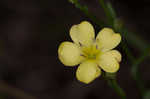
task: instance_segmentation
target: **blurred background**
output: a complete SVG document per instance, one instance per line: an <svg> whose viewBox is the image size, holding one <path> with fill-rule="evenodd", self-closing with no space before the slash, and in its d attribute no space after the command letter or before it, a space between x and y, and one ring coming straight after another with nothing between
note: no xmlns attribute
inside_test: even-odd
<svg viewBox="0 0 150 99"><path fill-rule="evenodd" d="M76 80L75 76L75 72L76 68L66 67L59 61L57 55L57 51L58 47L61 42L66 40L71 41L71 39L68 34L69 34L69 30L72 25L77 24L84 20L90 21L94 26L97 33L101 28L97 26L86 16L78 9L74 5L70 3L66 0L0 0L0 53L0 91L1 99L19 99L17 95L13 95L10 91L12 90L3 88L7 84L11 89L16 88L14 89L20 90L27 95L30 96L34 97L34 99L119 99L116 93L108 86L106 81L105 81L100 77L88 85L83 84ZM149 13L150 9L150 0L128 0L110 0L116 10L118 17L122 19L130 30L135 32L147 42L150 42L149 38L149 34L150 28L149 29L150 15ZM121 87L126 91L128 99L139 99L139 93L136 86L135 82L130 75L130 65L123 51L118 47L119 51L123 54L123 60L121 63L121 67L118 73L117 79ZM103 19L105 18L104 13L97 0L81 0L82 3L88 5L90 12L94 13L98 18ZM146 82L148 87L150 87L149 81L150 69L148 59L141 64L140 69L143 78ZM135 56L138 57L139 51L135 46L129 44L129 46ZM29 99L28 97L23 99Z"/></svg>

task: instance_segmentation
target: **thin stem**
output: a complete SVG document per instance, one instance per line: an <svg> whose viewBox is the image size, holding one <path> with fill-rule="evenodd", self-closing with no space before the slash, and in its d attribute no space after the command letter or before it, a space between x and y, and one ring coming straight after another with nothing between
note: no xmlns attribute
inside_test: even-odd
<svg viewBox="0 0 150 99"><path fill-rule="evenodd" d="M135 33L133 32L131 32L124 28L123 28L118 32L122 33L122 36L129 41L126 41L131 44L132 45L133 45L139 49L139 51L144 52L147 48L147 46L149 46L144 39L143 39Z"/></svg>
<svg viewBox="0 0 150 99"><path fill-rule="evenodd" d="M112 26L113 22L113 18L109 12L106 5L105 4L104 0L98 0L99 2L99 3L103 9L106 15L109 27L110 26Z"/></svg>
<svg viewBox="0 0 150 99"><path fill-rule="evenodd" d="M85 15L91 19L92 19L93 23L94 22L102 28L103 27L107 25L103 22L103 21L96 18L96 16L95 16L91 13L89 13L88 8L86 5L82 6L79 2L78 0L69 0L70 2L74 4L76 8L80 9Z"/></svg>
<svg viewBox="0 0 150 99"><path fill-rule="evenodd" d="M144 95L147 90L144 85L144 83L140 76L140 72L138 70L139 64L144 61L148 56L149 58L150 47L148 48L147 48L139 58L135 61L134 62L131 69L131 73L134 79L135 80L136 80L138 88L139 88L142 95L143 97Z"/></svg>
<svg viewBox="0 0 150 99"><path fill-rule="evenodd" d="M81 6L79 2L77 1L79 0L71 0L71 2L75 4L76 8L78 8L83 12L96 23L101 27L107 26L103 23L105 22L99 21L98 20L95 16L94 16L88 12L88 8L85 6ZM117 84L116 80L108 80L108 83L110 87L112 87L121 98L122 99L126 99L126 96L122 88ZM105 6L103 0L100 0L100 3L102 3L102 7L106 10L108 10L104 8L106 7ZM107 15L108 13L107 17L111 20L108 21L111 21L111 23L108 25L112 25L112 19L112 18L108 16L110 16L108 12ZM106 12L108 11L105 11L105 13Z"/></svg>
<svg viewBox="0 0 150 99"><path fill-rule="evenodd" d="M115 27L116 21L117 20L118 20L115 10L110 2L106 2L105 4L104 0L98 0L101 6L104 10L105 14L107 17L106 17L109 22L108 24L116 31L120 33L121 33L121 34L124 38L128 40L127 42L128 42L134 46L138 47L138 49L142 52L147 48L148 44L145 40L144 40L138 35L132 32L129 32L125 27L121 27L120 28L119 23L117 23L119 27ZM121 25L124 23L120 24Z"/></svg>
<svg viewBox="0 0 150 99"><path fill-rule="evenodd" d="M140 37L133 33L128 31L127 29L123 28L122 27L118 29L119 28L114 27L114 23L117 18L116 15L115 11L112 6L111 3L107 2L107 4L105 4L104 0L99 0L99 2L102 7L103 8L105 13L107 17L108 22L107 24L103 23L105 22L97 21L97 18L88 12L88 10L86 6L81 6L79 2L77 1L79 0L70 0L75 2L72 3L74 3L77 8L78 8L83 12L97 24L101 27L108 26L108 25L112 27L115 30L121 33L124 38L123 37L123 42L121 44L122 49L123 49L130 61L132 65L132 75L134 79L135 79L139 89L142 94L142 97L145 91L145 87L142 80L141 81L140 73L138 71L138 66L146 57L147 55L148 57L147 51L149 51L150 49L147 48L147 45L149 45L140 38ZM144 52L145 54L138 59L136 61L136 59L132 54L127 45L125 40L127 39L128 41L126 42L128 42L134 46L138 47L140 51ZM124 93L122 89L120 88L115 80L109 80L108 83L122 98L123 99L125 99L126 98ZM146 48L146 53L145 51Z"/></svg>
<svg viewBox="0 0 150 99"><path fill-rule="evenodd" d="M119 95L121 99L126 99L126 97L125 93L121 87L120 87L115 79L111 79L107 80L109 86L113 89L114 89L115 92Z"/></svg>
<svg viewBox="0 0 150 99"><path fill-rule="evenodd" d="M116 17L116 15L115 10L113 8L110 2L108 2L107 1L106 6L109 12L110 16L114 21Z"/></svg>
<svg viewBox="0 0 150 99"><path fill-rule="evenodd" d="M123 27L119 28L120 29L114 27L114 25L112 25L113 28L121 33L122 33L123 37L125 37L125 38L121 44L122 47L127 56L132 64L133 64L131 68L132 68L132 75L135 80L138 87L140 91L142 96L143 96L146 91L144 84L144 83L141 78L140 73L139 71L138 73L138 66L145 58L147 56L150 49L148 48L144 54L138 59L135 58L132 54L128 48L126 42L125 44L125 39L126 39L132 36L132 40L133 42L135 39L135 44L139 43L137 44L139 45L145 50L147 47L144 46L143 48L142 46L144 45L140 43L140 39L136 36L135 35L134 37L132 33L128 34L130 33L125 29ZM104 11L109 11L104 13L107 15L109 15L106 13L110 13L110 16L112 16L114 20L114 22L116 18L117 20L117 16L115 19L115 10L113 9L110 3L106 6L110 6L108 7L104 6L104 5L103 1L101 5L104 7L107 7L105 8L104 9ZM104 0L100 0L98 1L102 1ZM105 10L106 9L108 8L108 10ZM131 36L128 36L129 35Z"/></svg>
<svg viewBox="0 0 150 99"><path fill-rule="evenodd" d="M135 59L128 47L128 45L124 42L126 41L122 41L121 44L122 49L126 54L129 60L129 61L134 62Z"/></svg>
<svg viewBox="0 0 150 99"><path fill-rule="evenodd" d="M144 50L148 45L141 37L136 34L132 32L130 32L126 29L121 30L124 32L122 33L121 31L120 34L121 32L124 38L128 40L129 41L126 41L134 46L138 47L138 48L142 53ZM101 20L97 19L96 16L95 16L91 13L88 11L88 7L84 5L83 7L81 4L77 1L79 0L67 0L70 2L74 4L76 8L80 9L83 13L91 19L91 20L102 28L106 26L108 26L108 24L106 24ZM107 11L105 10L105 14L109 12L111 14L107 14L107 18L108 20L112 19L116 19L116 15L115 11L112 6L111 3L107 2L107 5L104 6L104 4L105 4L103 0L101 1L99 0L99 3L103 2L102 3L103 7L101 8L105 9L104 8L107 9L105 8L109 9ZM111 17L113 17L109 19L108 16ZM113 24L111 24L112 26L110 27L113 27Z"/></svg>

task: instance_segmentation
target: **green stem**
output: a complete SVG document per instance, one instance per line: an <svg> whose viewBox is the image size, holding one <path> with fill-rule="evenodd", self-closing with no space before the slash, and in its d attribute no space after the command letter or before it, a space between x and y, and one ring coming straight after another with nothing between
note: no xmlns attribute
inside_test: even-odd
<svg viewBox="0 0 150 99"><path fill-rule="evenodd" d="M121 46L123 50L126 54L130 61L133 65L132 66L132 70L131 72L133 77L136 81L137 85L139 89L142 94L142 97L144 94L146 89L145 88L143 81L141 80L140 73L138 71L138 65L150 54L148 54L150 49L148 48L147 47L148 44L142 39L134 33L128 31L127 29L123 28L116 29L114 26L114 23L117 18L116 15L115 11L112 6L111 3L107 2L107 4L105 4L104 0L99 0L99 2L102 7L103 8L106 15L107 16L108 24L106 24L102 21L100 21L94 16L90 13L89 14L87 6L81 6L79 2L77 1L79 0L71 0L73 4L74 3L76 7L77 8L78 8L83 12L98 25L102 28L109 25L110 26L115 30L123 34L120 34L124 37L123 39L123 43L122 41ZM134 46L138 47L141 52L145 51L144 52L145 54L141 56L141 57L136 60L137 59L133 56L126 43L126 39L127 41L128 42ZM122 99L126 99L125 95L122 89L120 88L115 80L108 80L109 87L110 85L117 93ZM146 52L145 50L146 48Z"/></svg>
<svg viewBox="0 0 150 99"><path fill-rule="evenodd" d="M103 0L99 0L99 2L101 5L103 9L105 9L104 11L107 16L107 19L110 20L111 20L111 22L107 24L104 23L104 21L97 19L98 18L91 13L89 13L88 8L88 7L84 5L83 7L81 4L77 1L79 0L69 0L70 2L74 4L76 8L80 9L85 15L91 19L91 20L102 28L108 26L108 24L110 25L111 23L111 27L114 27L112 22L112 18L113 20L116 19L116 15L115 11L112 6L111 3L107 2L107 4L106 6ZM136 34L132 32L130 32L126 29L122 29L123 33L121 32L119 33L122 33L123 37L126 37L124 38L128 40L126 41L132 45L132 46L136 46L142 53L148 45L141 37Z"/></svg>
<svg viewBox="0 0 150 99"><path fill-rule="evenodd" d="M85 6L81 6L79 2L77 1L79 0L73 0L71 1L74 5L75 3L76 8L79 8L83 13L84 11L84 15L85 14L90 18L97 24L101 27L104 28L102 27L107 26L104 22L100 21L98 21L98 19L94 16L88 12L88 8ZM124 92L122 88L117 84L116 80L108 80L108 83L110 87L112 87L121 98L122 99L126 99L125 93ZM111 23L108 25L112 25L112 23L112 18L108 16L111 16L110 15L106 15L109 17L110 20L108 21L111 21ZM105 8L104 3L105 2L101 1L99 2L103 3L103 8ZM106 8L105 10L107 10Z"/></svg>
<svg viewBox="0 0 150 99"><path fill-rule="evenodd" d="M132 32L129 32L126 28L121 26L120 28L119 26L119 29L114 26L116 21L117 20L118 20L115 10L112 6L110 2L106 2L105 4L104 0L99 0L99 2L101 6L104 10L106 17L109 22L108 25L118 32L120 32L122 36L126 39L127 39L127 42L134 46L138 47L138 49L142 52L146 49L149 44L138 35ZM120 24L123 25L123 24L124 23Z"/></svg>
<svg viewBox="0 0 150 99"><path fill-rule="evenodd" d="M120 87L115 79L111 79L107 80L109 86L113 89L114 89L115 92L119 95L121 99L126 99L126 97L125 93L121 87Z"/></svg>
<svg viewBox="0 0 150 99"><path fill-rule="evenodd" d="M106 25L103 21L96 18L96 16L95 16L91 13L89 13L88 8L88 7L84 5L84 6L81 5L78 0L70 0L68 1L72 1L70 2L74 4L76 8L80 9L85 15L91 19L93 19L91 20L102 28L106 26Z"/></svg>
<svg viewBox="0 0 150 99"><path fill-rule="evenodd" d="M107 24L110 26L114 25L113 24L113 18L109 12L106 5L105 4L104 0L99 0L99 3L103 9L107 18L107 22L108 20Z"/></svg>
<svg viewBox="0 0 150 99"><path fill-rule="evenodd" d="M146 56L148 56L149 51L150 49L143 45L147 45L144 43L145 44L141 43L141 42L139 38L135 35L134 37L133 34L134 33L129 33L126 29L122 27L118 29L118 28L116 29L113 25L111 26L115 29L114 30L121 32L119 33L122 33L123 37L125 37L125 38L121 44L122 47L127 56L132 64L133 64L131 68L132 68L132 75L135 80L138 87L140 91L142 96L143 96L146 91L143 80L141 79L140 72L138 72L138 67L140 63L144 60ZM126 38L127 40L129 37L132 41L132 43L135 39L135 42L133 43L138 44L138 46L142 47L142 52L144 49L144 54L138 59L135 58L132 54L128 48L126 43L125 40ZM110 13L110 16L112 16L114 20L114 22L116 18L117 19L115 12L115 11L112 7L110 3L106 6L105 4L105 6L104 5L103 1L101 5L102 5L102 6L107 8L104 9L104 11L108 11L110 12L105 12L106 15L109 15L106 13ZM102 1L104 0L100 0L98 1ZM110 7L107 7L108 5ZM146 48L146 52L145 50ZM108 10L105 10L106 9ZM112 12L112 15L111 14ZM133 38L130 38L131 37Z"/></svg>
<svg viewBox="0 0 150 99"><path fill-rule="evenodd" d="M147 46L149 46L146 42L145 40L144 40L139 36L135 33L133 32L129 32L127 29L123 28L122 27L121 31L118 32L122 33L122 35L125 39L129 40L127 42L132 45L133 45L138 48L141 52L144 52L147 48Z"/></svg>
<svg viewBox="0 0 150 99"><path fill-rule="evenodd" d="M147 90L144 85L144 83L140 76L140 72L138 71L139 65L140 63L144 61L148 56L149 58L150 47L148 48L147 48L139 58L135 61L134 62L131 69L131 73L134 79L137 83L137 85L140 90L142 96L142 98Z"/></svg>
<svg viewBox="0 0 150 99"><path fill-rule="evenodd" d="M128 47L128 46L125 41L122 41L121 44L122 49L125 53L127 56L129 60L129 61L133 62L135 59Z"/></svg>

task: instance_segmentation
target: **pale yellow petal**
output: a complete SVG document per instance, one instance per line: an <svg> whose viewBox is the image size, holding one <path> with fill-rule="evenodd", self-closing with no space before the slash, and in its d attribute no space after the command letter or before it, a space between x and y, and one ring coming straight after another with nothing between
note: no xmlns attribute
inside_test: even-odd
<svg viewBox="0 0 150 99"><path fill-rule="evenodd" d="M69 66L74 66L80 63L81 62L80 49L77 45L71 42L69 42L65 41L67 42L62 42L59 47L58 51L58 55L60 60L64 65Z"/></svg>
<svg viewBox="0 0 150 99"><path fill-rule="evenodd" d="M81 22L81 23L77 25L73 25L70 30L70 35L73 41L77 44L79 44L80 42L80 44L88 46L88 45L92 44L93 41L95 37L94 29L92 25L87 21L85 21Z"/></svg>
<svg viewBox="0 0 150 99"><path fill-rule="evenodd" d="M98 63L100 67L101 68L105 71L111 73L117 72L118 71L120 66L119 67L119 63L121 60L121 55L118 51L114 50L106 52L105 52L99 55L98 59Z"/></svg>
<svg viewBox="0 0 150 99"><path fill-rule="evenodd" d="M98 67L96 63L89 61L85 61L87 62L83 62L82 65L81 63L76 72L76 76L78 80L82 82L87 84L91 82L101 75L101 71L99 67Z"/></svg>
<svg viewBox="0 0 150 99"><path fill-rule="evenodd" d="M96 41L99 47L102 51L106 51L110 50L114 48L120 43L121 39L121 37L119 33L115 33L111 28L103 28L98 34L96 38Z"/></svg>
<svg viewBox="0 0 150 99"><path fill-rule="evenodd" d="M121 62L121 59L122 57L119 51L115 50L110 50L112 51L109 51L112 56L119 62Z"/></svg>

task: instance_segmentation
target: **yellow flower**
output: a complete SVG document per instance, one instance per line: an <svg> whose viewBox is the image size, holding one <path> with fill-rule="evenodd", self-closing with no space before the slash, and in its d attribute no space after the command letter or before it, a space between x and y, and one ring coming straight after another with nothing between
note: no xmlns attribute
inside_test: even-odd
<svg viewBox="0 0 150 99"><path fill-rule="evenodd" d="M61 43L58 50L58 55L61 62L66 66L75 66L79 64L80 64L76 72L76 76L78 80L82 82L87 84L94 80L101 75L101 69L106 72L113 73L118 71L119 67L119 63L121 60L121 54L116 50L111 50L114 48L120 43L121 39L121 37L119 33L115 33L111 28L104 28L100 31L95 40L95 32L93 27L89 22L85 21L84 21L77 25L73 25L70 30L70 35L73 41L73 42L66 41Z"/></svg>

